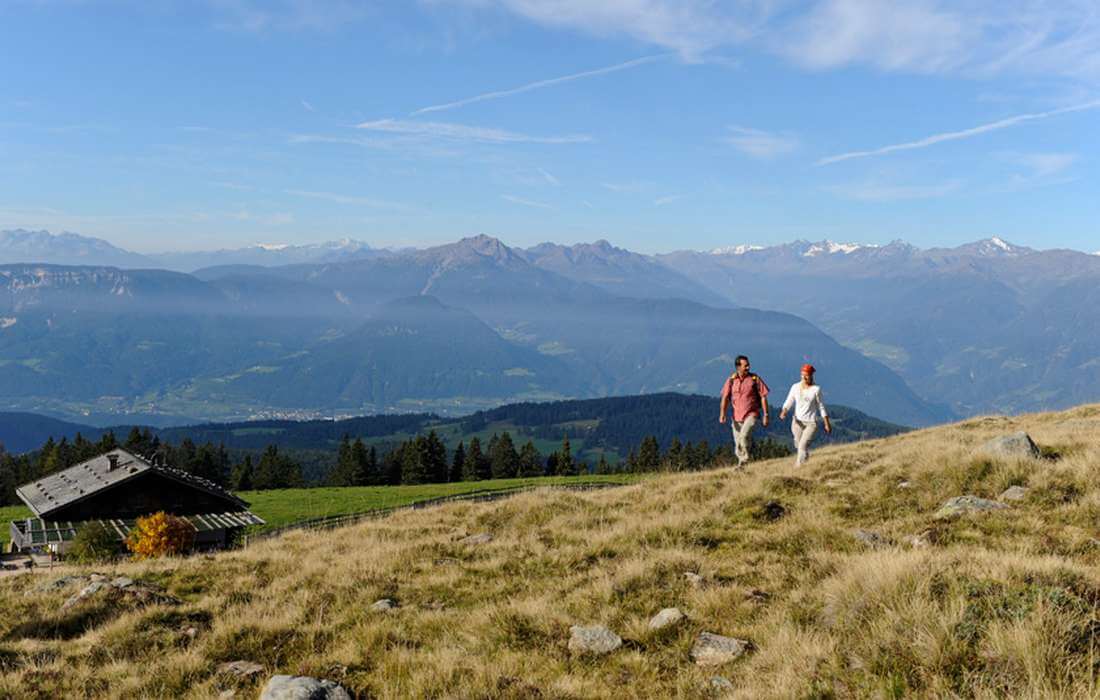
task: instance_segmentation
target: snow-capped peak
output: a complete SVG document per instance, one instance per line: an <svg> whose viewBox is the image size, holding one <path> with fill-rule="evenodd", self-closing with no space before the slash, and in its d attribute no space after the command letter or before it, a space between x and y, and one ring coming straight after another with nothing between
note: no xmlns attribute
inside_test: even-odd
<svg viewBox="0 0 1100 700"><path fill-rule="evenodd" d="M291 245L287 244L261 243L257 243L255 247L268 251L279 251L288 249Z"/></svg>
<svg viewBox="0 0 1100 700"><path fill-rule="evenodd" d="M827 240L820 243L812 244L802 255L805 257L813 257L824 253L830 255L839 253L847 255L865 248L874 248L879 246L850 243L839 243Z"/></svg>
<svg viewBox="0 0 1100 700"><path fill-rule="evenodd" d="M1005 251L1011 251L1013 248L1013 246L1002 239L996 236L993 237L988 240L992 245L997 247Z"/></svg>
<svg viewBox="0 0 1100 700"><path fill-rule="evenodd" d="M763 250L765 246L746 244L739 244L741 245L721 247L711 250L711 255L742 255L754 251Z"/></svg>

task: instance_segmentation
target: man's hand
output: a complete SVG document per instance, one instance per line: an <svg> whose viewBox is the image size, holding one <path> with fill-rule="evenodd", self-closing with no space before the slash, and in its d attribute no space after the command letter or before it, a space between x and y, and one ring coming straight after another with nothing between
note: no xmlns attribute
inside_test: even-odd
<svg viewBox="0 0 1100 700"><path fill-rule="evenodd" d="M765 413L762 417L762 425L766 428L769 424L769 417L767 413Z"/></svg>
<svg viewBox="0 0 1100 700"><path fill-rule="evenodd" d="M724 414L720 414L719 421L719 423L724 424L726 420L726 418Z"/></svg>
<svg viewBox="0 0 1100 700"><path fill-rule="evenodd" d="M831 434L832 429L831 428L831 423L828 418L824 418L824 429L827 434Z"/></svg>

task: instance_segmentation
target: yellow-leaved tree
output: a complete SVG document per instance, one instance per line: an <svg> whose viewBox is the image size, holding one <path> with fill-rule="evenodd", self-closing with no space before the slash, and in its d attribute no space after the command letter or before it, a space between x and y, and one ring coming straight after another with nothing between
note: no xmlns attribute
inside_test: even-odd
<svg viewBox="0 0 1100 700"><path fill-rule="evenodd" d="M195 529L193 525L183 518L162 511L138 518L126 541L127 548L139 559L150 558L186 552L191 548L194 540Z"/></svg>

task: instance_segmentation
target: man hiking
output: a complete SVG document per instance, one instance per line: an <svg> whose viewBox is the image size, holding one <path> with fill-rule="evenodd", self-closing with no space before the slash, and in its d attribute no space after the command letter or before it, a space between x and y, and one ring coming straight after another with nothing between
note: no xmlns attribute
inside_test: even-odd
<svg viewBox="0 0 1100 700"><path fill-rule="evenodd" d="M769 390L764 381L750 370L749 358L740 354L735 361L736 370L725 383L721 395L719 423L725 423L727 407L732 404L731 427L739 467L743 467L749 461L752 437L752 432L758 420L766 427L769 423L767 397Z"/></svg>

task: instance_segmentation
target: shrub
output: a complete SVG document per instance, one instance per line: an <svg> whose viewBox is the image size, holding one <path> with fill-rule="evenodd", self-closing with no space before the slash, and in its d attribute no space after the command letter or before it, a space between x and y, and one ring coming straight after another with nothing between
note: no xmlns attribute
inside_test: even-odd
<svg viewBox="0 0 1100 700"><path fill-rule="evenodd" d="M121 546L118 534L99 521L92 521L84 524L78 529L72 542L65 556L79 563L89 563L101 561L112 558L120 552Z"/></svg>
<svg viewBox="0 0 1100 700"><path fill-rule="evenodd" d="M186 552L191 548L194 540L195 529L186 519L163 512L158 512L151 515L139 517L126 542L127 548L139 559L150 558Z"/></svg>

